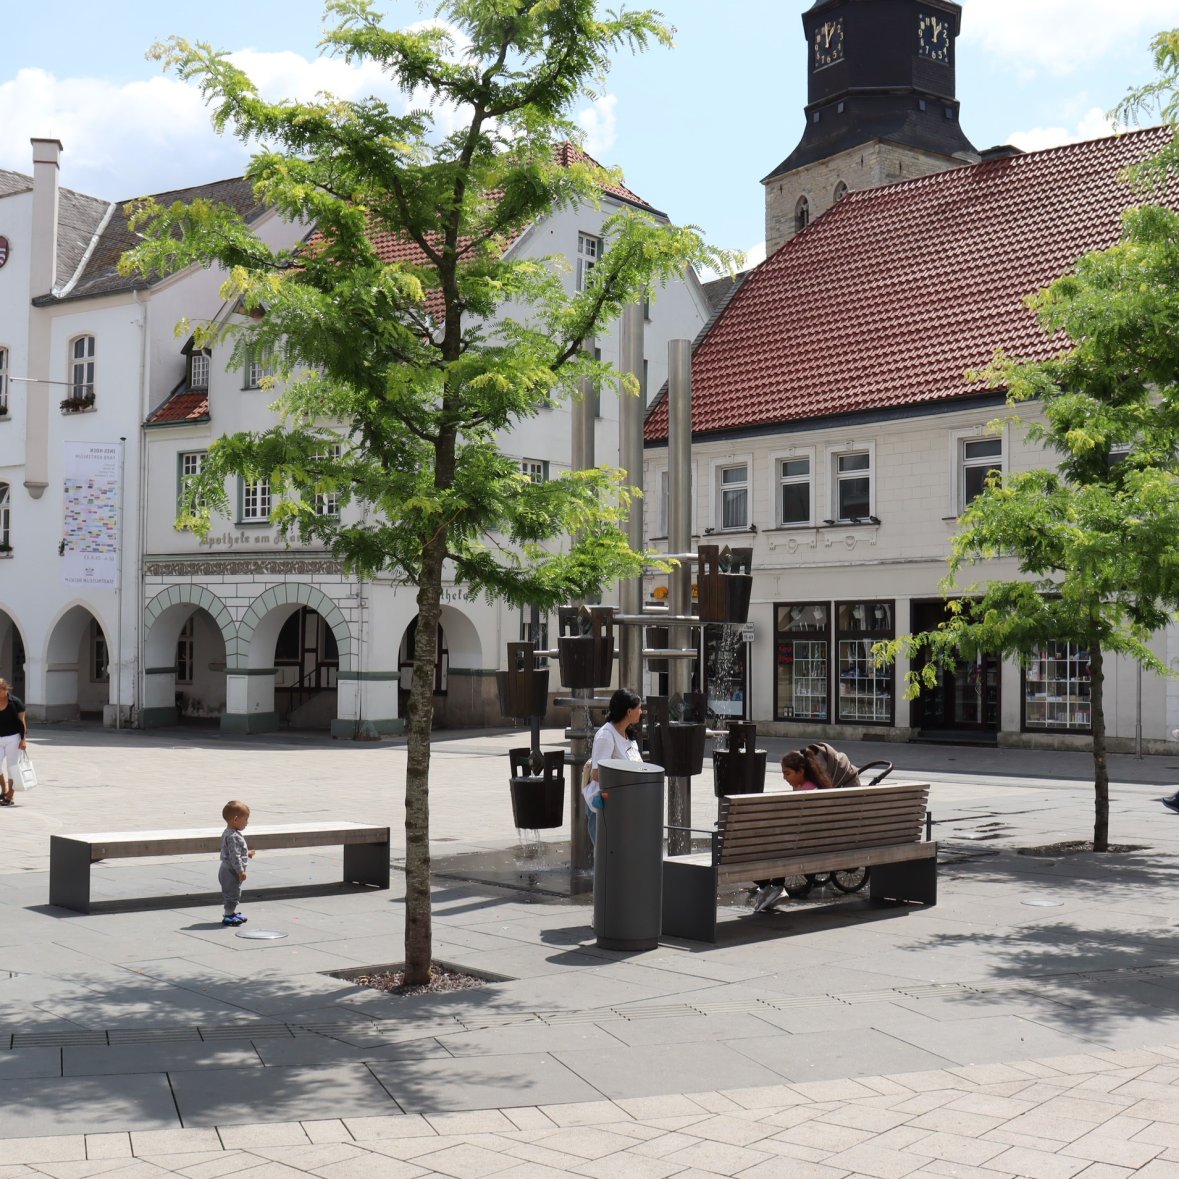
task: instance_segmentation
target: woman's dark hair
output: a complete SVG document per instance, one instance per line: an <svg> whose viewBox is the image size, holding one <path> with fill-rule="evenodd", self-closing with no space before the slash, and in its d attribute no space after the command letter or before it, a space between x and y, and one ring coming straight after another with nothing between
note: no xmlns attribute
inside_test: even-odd
<svg viewBox="0 0 1179 1179"><path fill-rule="evenodd" d="M611 696L608 708L607 719L609 723L616 723L622 720L631 709L642 706L642 698L632 690L624 688L618 688Z"/></svg>
<svg viewBox="0 0 1179 1179"><path fill-rule="evenodd" d="M828 789L832 787L832 783L826 771L811 755L807 750L789 752L782 757L781 764L783 770L803 771L807 779L815 784L819 789Z"/></svg>

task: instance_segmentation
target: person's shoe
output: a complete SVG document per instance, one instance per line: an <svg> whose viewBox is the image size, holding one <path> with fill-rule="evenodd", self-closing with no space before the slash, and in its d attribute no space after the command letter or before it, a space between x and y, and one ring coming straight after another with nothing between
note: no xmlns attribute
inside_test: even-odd
<svg viewBox="0 0 1179 1179"><path fill-rule="evenodd" d="M1175 796L1161 800L1165 806L1179 813L1179 794L1176 794Z"/></svg>
<svg viewBox="0 0 1179 1179"><path fill-rule="evenodd" d="M240 913L234 913L236 914L223 916L222 923L223 926L239 926L245 924L248 919Z"/></svg>
<svg viewBox="0 0 1179 1179"><path fill-rule="evenodd" d="M759 912L763 912L772 908L785 892L784 886L779 884L773 884L762 890L765 896L760 896L755 905L755 911Z"/></svg>
<svg viewBox="0 0 1179 1179"><path fill-rule="evenodd" d="M764 885L759 887L755 887L750 893L749 902L752 908L756 911L759 907L761 902L768 893L772 885Z"/></svg>

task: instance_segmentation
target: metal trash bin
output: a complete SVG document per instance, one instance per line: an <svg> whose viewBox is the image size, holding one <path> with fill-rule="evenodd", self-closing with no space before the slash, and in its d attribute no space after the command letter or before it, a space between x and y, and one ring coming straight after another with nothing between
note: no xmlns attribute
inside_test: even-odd
<svg viewBox="0 0 1179 1179"><path fill-rule="evenodd" d="M662 766L614 758L599 763L600 787L608 796L603 810L598 812L594 870L594 930L599 948L622 950L655 950L661 933L664 787L665 775Z"/></svg>

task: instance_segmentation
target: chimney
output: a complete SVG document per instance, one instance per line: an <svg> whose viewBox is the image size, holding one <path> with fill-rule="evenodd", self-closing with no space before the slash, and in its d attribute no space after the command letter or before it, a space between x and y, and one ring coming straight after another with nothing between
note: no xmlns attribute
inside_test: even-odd
<svg viewBox="0 0 1179 1179"><path fill-rule="evenodd" d="M59 179L59 161L62 145L59 140L33 138L33 200L30 291L32 297L50 293L55 285L57 274L57 254Z"/></svg>

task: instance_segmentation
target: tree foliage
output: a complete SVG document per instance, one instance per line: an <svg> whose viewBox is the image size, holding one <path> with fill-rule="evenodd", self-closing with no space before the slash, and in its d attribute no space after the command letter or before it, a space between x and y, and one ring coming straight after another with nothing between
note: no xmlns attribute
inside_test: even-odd
<svg viewBox="0 0 1179 1179"><path fill-rule="evenodd" d="M904 636L880 648L882 658L913 657L909 696L935 685L940 668L987 651L1029 660L1054 643L1070 643L1088 656L1095 791L1094 847L1108 850L1109 799L1104 693L1106 655L1121 654L1162 677L1170 673L1150 646L1151 636L1173 622L1179 607L1179 278L1179 218L1176 205L1175 142L1127 178L1166 202L1127 209L1119 244L1081 258L1071 272L1027 300L1048 337L1062 341L1062 352L1048 360L1029 364L998 352L985 375L992 387L1006 389L1010 406L1028 405L1040 414L1025 427L1028 442L1042 446L1052 465L993 478L962 516L949 561L947 621L934 632ZM1126 109L1141 110L1153 102L1173 124L1179 116L1178 30L1155 38L1156 59L1163 76L1128 97ZM980 567L989 579L980 585L962 584L967 572Z"/></svg>
<svg viewBox="0 0 1179 1179"><path fill-rule="evenodd" d="M430 960L428 780L436 633L444 578L491 599L547 606L590 594L641 567L618 526L628 502L616 472L599 469L532 483L499 447L499 432L573 394L582 377L635 396L637 383L595 360L585 346L630 304L699 265L728 265L692 228L677 228L634 208L605 219L603 255L576 296L565 295L561 274L565 259L527 260L509 249L540 217L600 199L603 186L618 177L559 145L578 140L572 109L605 73L614 52L670 43L670 31L651 10L599 14L594 0L447 0L432 23L407 30L387 29L369 0L330 0L323 46L348 61L375 64L420 106L398 111L382 99L269 102L226 55L176 37L153 50L168 69L200 87L218 129L267 146L253 155L246 174L260 203L315 231L294 249L270 249L233 210L201 201L164 207L145 200L133 212L142 241L122 262L127 271L169 273L191 265L219 264L229 272L223 293L248 317L235 327L234 360L264 352L275 377L279 420L269 429L214 442L202 477L191 486L186 526L205 530L211 513L227 510L226 477L269 478L278 520L288 535L327 546L362 578L384 573L417 590L418 611L406 786L407 894L406 960L411 981L424 981ZM316 514L315 495L339 495L342 519Z"/></svg>

